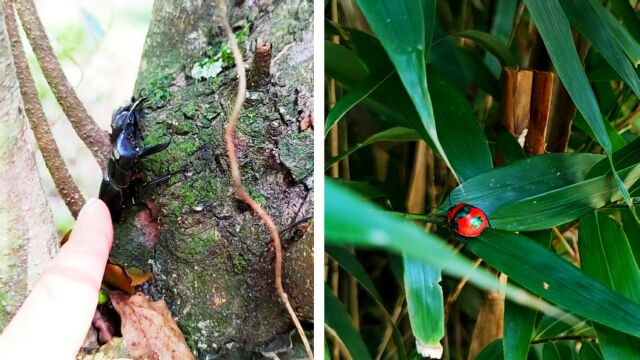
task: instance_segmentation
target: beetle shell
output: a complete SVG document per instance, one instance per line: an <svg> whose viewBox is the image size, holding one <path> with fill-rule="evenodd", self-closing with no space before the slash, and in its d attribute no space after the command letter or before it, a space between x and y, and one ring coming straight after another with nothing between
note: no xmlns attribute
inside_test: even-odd
<svg viewBox="0 0 640 360"><path fill-rule="evenodd" d="M465 237L476 237L480 235L489 224L486 214L480 209L466 203L459 203L449 211L447 218L451 228L455 233Z"/></svg>

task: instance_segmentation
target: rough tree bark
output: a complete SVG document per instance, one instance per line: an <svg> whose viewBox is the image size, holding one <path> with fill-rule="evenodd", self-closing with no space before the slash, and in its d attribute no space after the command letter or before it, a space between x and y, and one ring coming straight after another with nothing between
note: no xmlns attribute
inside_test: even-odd
<svg viewBox="0 0 640 360"><path fill-rule="evenodd" d="M35 152L32 141L28 141L29 129L12 60L2 9L0 7L0 200L0 332L4 328L26 296L31 286L39 276L44 267L56 252L58 241L52 215L42 188L35 161Z"/></svg>
<svg viewBox="0 0 640 360"><path fill-rule="evenodd" d="M290 319L274 291L273 256L267 229L245 204L236 199L230 181L224 142L224 128L235 98L237 84L232 63L225 65L220 73L205 80L194 79L190 75L195 64L213 63L218 55L225 57L226 40L214 19L214 1L155 1L135 92L147 96L148 112L143 124L146 143L152 144L172 138L168 150L144 160L142 165L146 180L175 172L169 181L155 187L140 189L139 198L153 198L156 210L150 211L143 207L129 209L124 223L116 225L113 258L120 263L153 271L154 281L144 290L155 298L164 298L198 357L216 356L240 358L256 352L273 352L290 335ZM250 0L230 3L230 22L237 32L249 33L241 48L252 84L237 129L236 142L244 186L267 210L281 230L312 213L313 130L306 127L312 113L313 5L311 0L284 1ZM300 227L283 235L285 287L299 316L310 321L313 315L313 248L311 232ZM271 43L271 62L267 72L260 68L265 61L252 62L257 44L263 42Z"/></svg>

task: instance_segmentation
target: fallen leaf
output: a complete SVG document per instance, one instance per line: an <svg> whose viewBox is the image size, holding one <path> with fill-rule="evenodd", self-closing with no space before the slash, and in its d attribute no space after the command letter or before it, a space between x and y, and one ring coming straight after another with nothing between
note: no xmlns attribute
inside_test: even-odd
<svg viewBox="0 0 640 360"><path fill-rule="evenodd" d="M108 262L105 268L105 272L103 278L103 282L112 288L118 289L124 291L129 294L133 294L135 290L132 284L132 280L122 267L118 265Z"/></svg>
<svg viewBox="0 0 640 360"><path fill-rule="evenodd" d="M139 285L151 279L152 274L134 267L126 268L126 269L119 265L109 261L106 266L103 278L103 282L112 288L121 290L131 295L135 292L134 287Z"/></svg>
<svg viewBox="0 0 640 360"><path fill-rule="evenodd" d="M163 300L151 302L140 292L130 296L120 291L114 291L110 293L112 304L121 317L121 330L124 341L131 356L137 359L143 358L163 360L176 359L195 359L187 345L184 337L170 313L166 304Z"/></svg>
<svg viewBox="0 0 640 360"><path fill-rule="evenodd" d="M131 285L133 286L137 286L151 279L152 275L152 274L144 271L138 268L132 267L124 269L127 275L128 275L131 281Z"/></svg>
<svg viewBox="0 0 640 360"><path fill-rule="evenodd" d="M115 337L105 344L98 349L95 353L91 354L81 353L83 352L78 353L76 360L108 360L112 359L119 360L123 360L130 359L130 356L124 344L123 339L119 337Z"/></svg>

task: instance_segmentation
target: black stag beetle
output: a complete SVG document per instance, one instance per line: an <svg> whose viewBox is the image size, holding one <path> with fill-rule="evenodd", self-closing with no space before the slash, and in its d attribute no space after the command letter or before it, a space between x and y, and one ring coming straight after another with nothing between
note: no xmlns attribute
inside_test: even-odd
<svg viewBox="0 0 640 360"><path fill-rule="evenodd" d="M112 145L112 152L110 156L100 189L99 198L107 204L114 222L119 222L122 218L123 210L126 205L135 202L133 187L137 183L142 182L144 186L149 186L167 180L170 174L146 183L143 183L141 173L135 171L139 160L157 153L167 148L171 141L150 146L144 146L142 137L139 128L139 122L143 116L143 109L144 97L137 99L132 96L131 103L116 110L112 117L110 140Z"/></svg>

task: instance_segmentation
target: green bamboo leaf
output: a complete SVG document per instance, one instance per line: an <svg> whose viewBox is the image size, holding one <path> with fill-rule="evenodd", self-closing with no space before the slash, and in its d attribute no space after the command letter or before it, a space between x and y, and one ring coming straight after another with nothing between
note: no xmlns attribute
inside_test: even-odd
<svg viewBox="0 0 640 360"><path fill-rule="evenodd" d="M625 168L640 163L640 138L636 138L636 139L622 147L613 156L613 162L616 168ZM611 170L607 161L603 159L595 165L593 167L589 172L586 177L588 179L610 173Z"/></svg>
<svg viewBox="0 0 640 360"><path fill-rule="evenodd" d="M580 219L579 240L579 247L581 258L581 267L584 272L626 297L636 302L640 302L640 271L634 257L628 240L620 224L605 214L596 212L592 212ZM630 359L640 352L640 339L632 337L601 325L595 324L603 354L609 359Z"/></svg>
<svg viewBox="0 0 640 360"><path fill-rule="evenodd" d="M466 85L472 84L476 85L483 90L496 99L501 99L501 86L497 78L492 73L487 66L477 54L466 48L455 46L453 48L458 59L461 65L461 69L464 73L466 80ZM434 81L431 78L429 85ZM434 100L434 108L437 106Z"/></svg>
<svg viewBox="0 0 640 360"><path fill-rule="evenodd" d="M459 186L450 193L450 201L443 203L439 213L443 213L454 204L465 202L483 209L488 216L491 226L496 229L519 231L529 231L550 228L577 218L612 201L620 199L619 189L610 173L584 180L590 168L604 157L592 154L564 154L558 153L531 157L515 162L504 167L492 170L475 177ZM619 171L627 186L632 186L640 177L640 167L636 164Z"/></svg>
<svg viewBox="0 0 640 360"><path fill-rule="evenodd" d="M609 174L590 179L540 195L527 198L504 206L498 209L489 217L491 225L498 229L518 231L529 231L550 228L578 218L591 210L597 209L610 202L616 201L622 198L614 178ZM624 185L630 187L640 179L640 165L635 165L619 171L619 175L624 179Z"/></svg>
<svg viewBox="0 0 640 360"><path fill-rule="evenodd" d="M593 342L583 342L579 352L579 358L582 360L602 360L604 359L602 354L597 343Z"/></svg>
<svg viewBox="0 0 640 360"><path fill-rule="evenodd" d="M419 133L411 129L399 127L388 129L373 135L349 149L326 161L325 165L325 169L328 169L336 163L358 150L364 147L380 142L387 142L391 141L396 142L403 142L416 141L420 139Z"/></svg>
<svg viewBox="0 0 640 360"><path fill-rule="evenodd" d="M348 180L336 178L335 181L342 186L347 188L356 193L362 197L366 199L371 199L386 198L387 194L379 188L366 182L360 181Z"/></svg>
<svg viewBox="0 0 640 360"><path fill-rule="evenodd" d="M331 353L327 342L325 337L324 346L324 359L327 360L331 360Z"/></svg>
<svg viewBox="0 0 640 360"><path fill-rule="evenodd" d="M601 155L582 153L552 153L522 159L505 166L488 171L469 180L460 186L456 187L450 194L450 201L445 201L441 209L444 213L453 205L462 202L466 202L482 209L489 215L497 209L515 201L542 194L564 187L570 186L583 180L591 168L599 161L605 158Z"/></svg>
<svg viewBox="0 0 640 360"><path fill-rule="evenodd" d="M349 28L349 33L351 37L351 43L356 53L363 62L365 63L372 73L377 72L387 72L394 69L393 64L390 59L379 40L369 33L353 28Z"/></svg>
<svg viewBox="0 0 640 360"><path fill-rule="evenodd" d="M431 48L430 54L427 62L437 67L461 89L467 85L470 79L466 75L455 50L456 46L453 42L448 40L449 38L445 32L437 26L435 30L434 41ZM488 55L494 60L499 63L492 55Z"/></svg>
<svg viewBox="0 0 640 360"><path fill-rule="evenodd" d="M422 356L434 358L440 358L443 352L443 348L440 342L444 335L445 328L444 313L443 293L441 285L441 270L405 254L403 258L404 268L404 281L408 311L413 334L416 339L416 347Z"/></svg>
<svg viewBox="0 0 640 360"><path fill-rule="evenodd" d="M636 336L640 336L640 305L618 294L592 278L570 263L531 239L521 235L487 228L479 237L468 241L467 246L470 251L533 293L561 307L615 329Z"/></svg>
<svg viewBox="0 0 640 360"><path fill-rule="evenodd" d="M385 75L381 73L375 73L371 75L358 86L341 98L328 113L325 123L325 137L327 136L331 128L349 111L375 90L385 81L391 76L393 72L390 72Z"/></svg>
<svg viewBox="0 0 640 360"><path fill-rule="evenodd" d="M464 94L435 66L428 66L428 72L430 79L428 89L432 95L433 107L437 130L438 138L442 147L447 155L451 165L462 181L492 167L492 161L486 138ZM397 122L397 126L412 128L419 133L421 128L419 116L398 74L394 73L384 81L365 99L365 103L391 118L401 118ZM384 51L378 41L369 35L355 31L351 31L353 43L359 53L379 54ZM395 134L388 134L384 132L379 135L388 140L381 140L377 134L374 139L368 139L348 150L329 160L324 164L327 168L359 149L372 143L368 140L377 141L393 141L388 135L395 136ZM387 59L373 61L365 60L368 67L385 73L394 69L385 68L385 64L389 65ZM432 148L436 148L430 137L427 142ZM410 141L400 139L397 141Z"/></svg>
<svg viewBox="0 0 640 360"><path fill-rule="evenodd" d="M353 359L362 359L366 360L372 358L362 338L351 322L351 317L344 306L333 294L330 288L325 284L324 294L325 317L325 324L330 328L334 330L347 349Z"/></svg>
<svg viewBox="0 0 640 360"><path fill-rule="evenodd" d="M537 309L525 307L507 300L505 301L504 318L503 345L505 350L504 355L505 360L513 360L526 359L530 348L530 343L534 333L537 316ZM547 230L526 234L548 249L551 243L551 232Z"/></svg>
<svg viewBox="0 0 640 360"><path fill-rule="evenodd" d="M608 135L612 143L612 149L615 151L619 150L627 144L623 137L619 134L617 130L607 121L605 121L605 127ZM576 127L583 131L595 140L596 139L591 128L588 125L581 114L576 114L573 123ZM608 167L608 160L606 164ZM614 106L618 106L617 104Z"/></svg>
<svg viewBox="0 0 640 360"><path fill-rule="evenodd" d="M519 144L517 140L506 128L502 127L498 133L498 137L496 143L497 147L501 152L505 156L506 164L509 164L526 157L523 148Z"/></svg>
<svg viewBox="0 0 640 360"><path fill-rule="evenodd" d="M398 356L401 360L406 358L406 352L401 334L393 320L385 307L383 300L369 276L355 256L355 255L343 247L331 246L326 246L325 250L330 257L337 261L339 265L353 277L362 287L378 304L392 330L394 342L398 349Z"/></svg>
<svg viewBox="0 0 640 360"><path fill-rule="evenodd" d="M503 67L508 66L513 67L517 67L518 63L508 47L499 37L488 33L476 30L468 30L451 35L450 36L467 38L475 41L479 45L492 54L499 60Z"/></svg>
<svg viewBox="0 0 640 360"><path fill-rule="evenodd" d="M570 344L565 341L560 341L554 342L545 343L543 349L543 359L548 360L569 360L578 359L578 355L576 351L575 346L570 346Z"/></svg>
<svg viewBox="0 0 640 360"><path fill-rule="evenodd" d="M358 83L363 80L369 75L369 71L364 63L352 51L341 45L325 40L324 44L325 52L325 71L327 75L341 82L354 83Z"/></svg>
<svg viewBox="0 0 640 360"><path fill-rule="evenodd" d="M434 112L438 128L438 136L449 157L451 165L455 170L459 179L463 182L475 176L490 170L493 166L492 159L487 140L470 105L461 91L455 86L436 68L428 66L430 79L429 86L434 106Z"/></svg>
<svg viewBox="0 0 640 360"><path fill-rule="evenodd" d="M637 67L640 62L640 45L627 30L607 9L601 7L601 17L619 44L625 52L630 61Z"/></svg>
<svg viewBox="0 0 640 360"><path fill-rule="evenodd" d="M640 264L640 225L635 219L632 213L629 209L621 209L621 215L624 231L628 238L635 260L637 264ZM639 208L636 206L636 210Z"/></svg>
<svg viewBox="0 0 640 360"><path fill-rule="evenodd" d="M501 339L496 339L490 343L484 348L480 354L478 354L475 360L503 360L503 350L504 352L503 345Z"/></svg>
<svg viewBox="0 0 640 360"><path fill-rule="evenodd" d="M534 0L525 0L526 5L537 27L556 70L567 91L578 109L593 131L595 137L606 153L613 169L611 156L612 152L612 146L603 121L598 104L579 59L572 35L568 19L557 0L538 1ZM614 169L614 179L628 206L631 206L631 200L628 190Z"/></svg>
<svg viewBox="0 0 640 360"><path fill-rule="evenodd" d="M385 304L366 271L362 266L353 253L343 247L331 246L326 246L325 251L330 257L337 261L340 266L358 281L358 282L378 303Z"/></svg>
<svg viewBox="0 0 640 360"><path fill-rule="evenodd" d="M569 20L590 42L595 49L610 63L613 68L631 88L637 96L640 96L640 80L633 67L627 58L622 48L616 41L606 24L603 13L607 10L601 4L597 3L593 0L559 0Z"/></svg>
<svg viewBox="0 0 640 360"><path fill-rule="evenodd" d="M415 224L386 213L375 206L359 198L333 181L327 178L325 182L325 239L327 244L363 246L368 247L381 247L397 253L410 253L418 259L451 275L467 277L471 283L483 288L492 289L502 289L492 274L483 268L476 268L473 263L453 250L447 243L437 236L426 232ZM509 285L504 290L507 297L518 303L532 307L539 306L541 311L557 316L566 315L544 303L540 303L538 299ZM567 322L575 322L571 317L567 317Z"/></svg>
<svg viewBox="0 0 640 360"><path fill-rule="evenodd" d="M518 1L514 0L497 0L495 7L494 17L490 33L506 44L508 45L514 24L514 21L518 5ZM502 69L501 65L496 58L486 54L485 57L485 62L495 76L499 76Z"/></svg>
<svg viewBox="0 0 640 360"><path fill-rule="evenodd" d="M384 1L356 0L372 29L387 52L397 71L419 115L421 126L415 128L425 140L429 139L434 148L441 156L444 161L451 167L447 153L443 150L438 137L427 81L426 66L426 54L431 45L431 37L426 39L426 29L432 29L435 21L435 2L423 2L408 0ZM456 177L456 168L451 170ZM423 4L428 6L423 12ZM428 23L425 27L425 16Z"/></svg>
<svg viewBox="0 0 640 360"><path fill-rule="evenodd" d="M526 359L530 346L530 342L533 335L537 313L536 309L525 307L507 300L505 301L503 338L504 356L504 360L515 360Z"/></svg>
<svg viewBox="0 0 640 360"><path fill-rule="evenodd" d="M628 0L611 0L610 2L612 9L618 16L622 17L624 23L626 27L632 35L636 40L636 41L640 41L640 18Z"/></svg>
<svg viewBox="0 0 640 360"><path fill-rule="evenodd" d="M537 332L533 340L538 340L552 338L563 335L569 335L582 334L587 329L593 329L586 326L585 322L581 322L576 324L569 324L560 317L555 317L544 315L541 318L537 327Z"/></svg>
<svg viewBox="0 0 640 360"><path fill-rule="evenodd" d="M537 329L537 334L532 338L535 340L539 340L552 338L563 335L573 335L582 334L587 329L591 330L591 327L586 327L585 321L575 324L568 324L562 317L558 317L543 315L540 319Z"/></svg>

